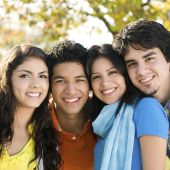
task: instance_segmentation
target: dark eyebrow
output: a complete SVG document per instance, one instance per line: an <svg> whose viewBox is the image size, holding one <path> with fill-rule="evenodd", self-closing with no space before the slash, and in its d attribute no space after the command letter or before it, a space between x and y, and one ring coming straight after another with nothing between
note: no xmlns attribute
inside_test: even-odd
<svg viewBox="0 0 170 170"><path fill-rule="evenodd" d="M55 76L51 79L53 80L60 79L64 79L64 77L60 76Z"/></svg>
<svg viewBox="0 0 170 170"><path fill-rule="evenodd" d="M150 56L155 54L156 53L152 51L148 53L143 55L142 58L146 58ZM130 59L129 60L125 60L126 65L127 64L135 61L136 60Z"/></svg>
<svg viewBox="0 0 170 170"><path fill-rule="evenodd" d="M60 79L65 79L65 77L61 76L55 76L51 79L53 80ZM80 75L78 76L74 77L76 78L86 78L86 76L84 75Z"/></svg>
<svg viewBox="0 0 170 170"><path fill-rule="evenodd" d="M84 75L78 75L80 76L76 76L76 78L86 78L86 76Z"/></svg>
<svg viewBox="0 0 170 170"><path fill-rule="evenodd" d="M43 71L38 74L42 74L47 73L48 75L48 71Z"/></svg>
<svg viewBox="0 0 170 170"><path fill-rule="evenodd" d="M28 70L19 70L16 72L25 72L31 74L32 74L32 72ZM42 74L47 73L48 75L48 71L41 71L43 72L39 72L39 74Z"/></svg>
<svg viewBox="0 0 170 170"><path fill-rule="evenodd" d="M105 71L109 71L113 69L116 69L114 66L110 68Z"/></svg>
<svg viewBox="0 0 170 170"><path fill-rule="evenodd" d="M135 61L131 59L129 60L125 60L125 64L131 63Z"/></svg>
<svg viewBox="0 0 170 170"><path fill-rule="evenodd" d="M106 70L107 72L113 69L116 69L114 66ZM101 74L97 72L96 73L92 73L92 75L97 74Z"/></svg>
<svg viewBox="0 0 170 170"><path fill-rule="evenodd" d="M16 72L24 72L31 73L31 71L25 70L19 70Z"/></svg>
<svg viewBox="0 0 170 170"><path fill-rule="evenodd" d="M152 51L142 56L142 58L146 58L150 56L155 54L156 53Z"/></svg>

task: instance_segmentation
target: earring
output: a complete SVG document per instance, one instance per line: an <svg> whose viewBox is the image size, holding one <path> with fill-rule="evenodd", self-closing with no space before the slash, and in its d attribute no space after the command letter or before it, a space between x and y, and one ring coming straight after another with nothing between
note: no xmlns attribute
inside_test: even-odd
<svg viewBox="0 0 170 170"><path fill-rule="evenodd" d="M93 96L93 91L91 89L89 92L89 98L92 98Z"/></svg>

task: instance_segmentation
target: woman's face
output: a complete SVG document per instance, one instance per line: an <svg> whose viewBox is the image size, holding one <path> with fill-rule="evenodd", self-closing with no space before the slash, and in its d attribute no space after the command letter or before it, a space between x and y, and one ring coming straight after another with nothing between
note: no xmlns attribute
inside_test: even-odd
<svg viewBox="0 0 170 170"><path fill-rule="evenodd" d="M11 82L13 91L16 101L16 107L19 108L35 109L37 107L41 104L47 95L49 87L48 70L47 66L46 65L42 59L34 57L31 57L27 59L13 70L11 78Z"/></svg>
<svg viewBox="0 0 170 170"><path fill-rule="evenodd" d="M123 95L125 93L126 87L124 78L118 71L114 66L109 59L102 57L101 57L97 59L93 62L92 69L91 79L93 91L97 98L98 98L102 101L107 104L111 104L119 100Z"/></svg>

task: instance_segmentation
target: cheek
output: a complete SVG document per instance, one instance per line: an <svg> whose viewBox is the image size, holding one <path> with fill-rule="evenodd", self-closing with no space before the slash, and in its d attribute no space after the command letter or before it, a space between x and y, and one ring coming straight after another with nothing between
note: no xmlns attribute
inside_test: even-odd
<svg viewBox="0 0 170 170"><path fill-rule="evenodd" d="M56 84L52 84L52 94L54 99L57 100L57 98L60 98L58 97L64 95L65 90L65 86L63 85Z"/></svg>
<svg viewBox="0 0 170 170"><path fill-rule="evenodd" d="M40 82L40 86L39 89L40 87L43 91L44 95L48 95L47 94L49 90L49 81L47 80L43 80ZM30 87L29 85L28 88Z"/></svg>
<svg viewBox="0 0 170 170"><path fill-rule="evenodd" d="M89 87L85 87L84 89L86 90L84 90L86 94L89 94Z"/></svg>
<svg viewBox="0 0 170 170"><path fill-rule="evenodd" d="M124 81L124 85L122 87L122 96L125 92L126 90L126 86Z"/></svg>
<svg viewBox="0 0 170 170"><path fill-rule="evenodd" d="M101 100L101 94L99 89L95 88L93 90L94 95Z"/></svg>
<svg viewBox="0 0 170 170"><path fill-rule="evenodd" d="M18 81L13 81L11 82L12 84L12 89L14 94L17 94L17 92L23 93L26 89L28 86L26 82Z"/></svg>
<svg viewBox="0 0 170 170"><path fill-rule="evenodd" d="M119 81L120 88L121 90L121 94L124 94L126 90L126 86L124 78L121 78Z"/></svg>
<svg viewBox="0 0 170 170"><path fill-rule="evenodd" d="M13 94L15 99L16 99L18 95L17 94L18 90L14 88L13 89Z"/></svg>
<svg viewBox="0 0 170 170"><path fill-rule="evenodd" d="M55 97L59 95L57 94L61 92L59 92L60 90L56 87L58 86L52 86L52 92L53 98L57 98Z"/></svg>
<svg viewBox="0 0 170 170"><path fill-rule="evenodd" d="M18 89L24 87L26 83L23 81L19 81L17 78L13 77L11 79L11 83L13 91L15 91L15 89Z"/></svg>
<svg viewBox="0 0 170 170"><path fill-rule="evenodd" d="M92 82L92 88L94 93L96 94L98 91L99 83L97 82Z"/></svg>
<svg viewBox="0 0 170 170"><path fill-rule="evenodd" d="M129 77L131 80L136 79L135 76L136 78L135 71L133 70L128 70L128 73Z"/></svg>
<svg viewBox="0 0 170 170"><path fill-rule="evenodd" d="M85 84L83 85L77 89L81 89L80 90L84 95L84 97L85 95L87 99L89 96L89 85L87 84Z"/></svg>
<svg viewBox="0 0 170 170"><path fill-rule="evenodd" d="M49 86L49 81L45 81L47 82L44 82L44 87L48 92Z"/></svg>

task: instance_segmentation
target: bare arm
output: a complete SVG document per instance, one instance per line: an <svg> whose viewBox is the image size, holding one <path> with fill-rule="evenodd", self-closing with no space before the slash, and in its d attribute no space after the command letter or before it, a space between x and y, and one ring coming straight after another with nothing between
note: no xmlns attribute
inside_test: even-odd
<svg viewBox="0 0 170 170"><path fill-rule="evenodd" d="M145 170L165 170L166 151L167 145L167 141L164 139L157 136L143 136L139 138L141 150L142 164L142 169Z"/></svg>

